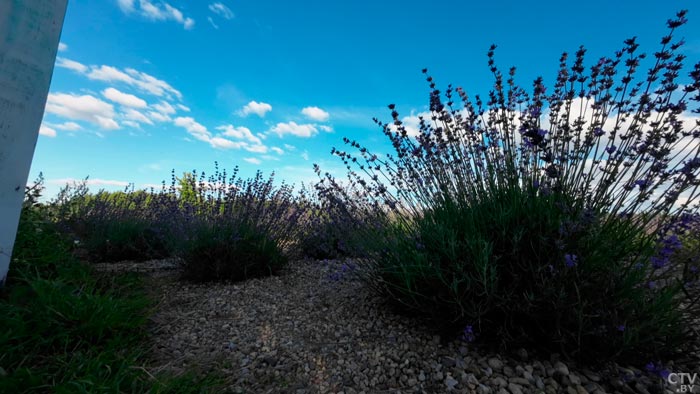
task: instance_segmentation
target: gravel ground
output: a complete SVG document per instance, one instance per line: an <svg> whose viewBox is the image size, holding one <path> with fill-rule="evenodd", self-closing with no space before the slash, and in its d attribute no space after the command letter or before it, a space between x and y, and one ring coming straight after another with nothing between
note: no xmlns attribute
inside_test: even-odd
<svg viewBox="0 0 700 394"><path fill-rule="evenodd" d="M329 275L338 272L341 262L298 261L294 263L279 276L252 280L241 283L196 285L178 281L172 261L146 263L140 271L152 272L150 291L159 303L152 321L154 370L178 373L187 370L219 371L226 379L232 392L259 393L441 393L445 392L510 394L529 393L676 393L676 387L662 387L662 379L639 369L610 365L592 371L561 362L556 355L546 360L530 358L523 349L510 356L488 353L458 340L443 344L418 322L394 314L386 308L359 282L347 277L334 281ZM124 264L120 269L133 269L134 265ZM700 381L692 392L700 394Z"/></svg>

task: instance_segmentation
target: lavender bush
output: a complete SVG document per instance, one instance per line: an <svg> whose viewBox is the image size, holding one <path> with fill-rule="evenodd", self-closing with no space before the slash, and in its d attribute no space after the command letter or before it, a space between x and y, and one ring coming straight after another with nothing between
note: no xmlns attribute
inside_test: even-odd
<svg viewBox="0 0 700 394"><path fill-rule="evenodd" d="M542 78L535 79L531 96L514 82L515 68L511 68L506 79L495 65L493 45L488 54L488 64L496 82L485 103L478 95L472 100L463 89L450 86L442 93L430 76L430 114L421 117L418 130L409 129L391 104L391 123L375 120L394 146L395 154L380 158L355 141L344 140L351 150L332 150L348 168L348 182L342 182L325 173L317 188L330 202L341 201L344 214L338 219L355 224L361 218L361 242L351 242L364 267L358 271L371 286L405 310L428 317L444 333L463 333L466 326L472 339L508 347L525 346L544 351L556 351L580 360L621 359L639 363L697 351L696 320L699 316L697 265L677 254L688 237L676 234L686 218L696 216L700 166L700 130L687 111L698 113L697 103L700 99L700 62L689 72L690 82L681 87L677 82L685 57L678 52L684 41L674 39L675 30L686 22L684 10L668 23L669 30L644 79L636 81L639 64L644 58L634 38L626 40L621 50L594 63L586 72L584 47L577 50L572 65L564 52L552 91L547 92Z"/></svg>
<svg viewBox="0 0 700 394"><path fill-rule="evenodd" d="M124 260L140 261L165 257L169 255L165 241L166 237L155 213L151 194L145 191L134 191L132 187L120 192L108 192L101 190L95 194L90 194L85 181L65 186L52 204L56 219L78 240L81 247L87 251L89 259L94 262L112 262Z"/></svg>
<svg viewBox="0 0 700 394"><path fill-rule="evenodd" d="M259 171L254 178L245 180L237 177L238 168L234 169L233 176L227 177L226 171L220 172L217 167L214 175L208 178L202 172L197 182L197 172L182 178L180 199L164 199L171 202L170 212L177 212L168 216L173 220L169 226L174 231L177 244L175 253L183 258L185 278L196 281L239 280L275 273L286 263L289 257L299 257L299 237L309 214L293 192L293 187L283 183L278 187L274 187L274 173L266 181Z"/></svg>
<svg viewBox="0 0 700 394"><path fill-rule="evenodd" d="M80 245L88 250L92 261L144 260L172 255L182 258L184 278L194 281L237 280L271 274L279 270L290 257L299 257L301 233L310 216L305 201L293 193L293 187L283 183L278 188L274 184L274 175L265 180L260 172L252 179L239 179L237 167L229 177L225 171L219 171L217 163L214 175L207 177L204 173L190 172L178 178L173 172L170 187L163 186L160 191L142 191L126 190L122 192L90 194L84 182L68 186L62 190L53 205L56 217L80 241Z"/></svg>

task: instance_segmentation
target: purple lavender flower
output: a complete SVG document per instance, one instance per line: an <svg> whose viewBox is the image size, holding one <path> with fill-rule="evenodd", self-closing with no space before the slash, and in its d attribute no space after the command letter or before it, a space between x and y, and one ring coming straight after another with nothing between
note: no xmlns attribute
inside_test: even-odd
<svg viewBox="0 0 700 394"><path fill-rule="evenodd" d="M623 332L626 330L626 326L623 324L621 324L616 327L616 328L618 331Z"/></svg>
<svg viewBox="0 0 700 394"><path fill-rule="evenodd" d="M655 374L663 378L663 379L667 379L670 374L670 371L666 368L660 362L657 364L653 362L649 362L645 367L648 372Z"/></svg>
<svg viewBox="0 0 700 394"><path fill-rule="evenodd" d="M599 127L594 130L594 135L597 136L601 136L605 134L605 131L601 128Z"/></svg>
<svg viewBox="0 0 700 394"><path fill-rule="evenodd" d="M471 325L467 325L464 329L461 336L461 339L467 342L473 342L476 338L476 337L473 331L473 327Z"/></svg>
<svg viewBox="0 0 700 394"><path fill-rule="evenodd" d="M647 180L643 179L639 179L634 182L634 185L639 186L640 190L641 190L645 189L648 185L649 182Z"/></svg>
<svg viewBox="0 0 700 394"><path fill-rule="evenodd" d="M578 256L574 254L565 254L564 259L565 259L565 263L567 267L571 268L577 265L578 261Z"/></svg>
<svg viewBox="0 0 700 394"><path fill-rule="evenodd" d="M613 154L617 149L618 148L614 145L612 145L606 148L606 152L609 154Z"/></svg>

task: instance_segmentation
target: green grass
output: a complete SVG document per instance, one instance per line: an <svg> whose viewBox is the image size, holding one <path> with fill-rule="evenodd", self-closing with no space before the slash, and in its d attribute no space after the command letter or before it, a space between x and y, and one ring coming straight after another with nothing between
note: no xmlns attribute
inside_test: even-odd
<svg viewBox="0 0 700 394"><path fill-rule="evenodd" d="M220 380L213 376L199 376L193 373L177 376L151 376L144 367L147 363L148 336L145 325L151 304L143 289L141 278L135 274L115 275L100 275L72 257L69 245L45 218L40 207L25 207L21 220L7 284L0 292L0 314L3 318L0 335L0 393L193 393L219 392Z"/></svg>

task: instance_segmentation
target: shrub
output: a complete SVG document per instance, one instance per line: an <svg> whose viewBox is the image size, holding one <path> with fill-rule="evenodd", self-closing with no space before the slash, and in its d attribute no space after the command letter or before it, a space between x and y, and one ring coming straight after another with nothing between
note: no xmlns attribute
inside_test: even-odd
<svg viewBox="0 0 700 394"><path fill-rule="evenodd" d="M195 281L228 280L236 281L276 273L289 259L299 255L301 231L308 215L307 211L294 195L292 187L284 184L279 187L274 187L274 173L265 181L259 171L254 178L244 180L237 177L237 167L230 178L225 172L219 172L218 166L214 175L208 178L202 173L197 181L196 171L183 178L187 186L180 189L188 191L188 199L170 199L171 203L178 205L166 210L177 214L169 216L171 222L167 225L173 232L173 238L178 243L174 253L183 258L184 278Z"/></svg>
<svg viewBox="0 0 700 394"><path fill-rule="evenodd" d="M53 203L57 218L60 224L79 239L82 247L87 250L90 260L94 262L112 262L126 260L139 261L167 257L169 253L166 244L167 234L158 217L152 194L145 191L126 190L122 192L111 192L101 191L93 195L89 194L85 182L79 184L67 185Z"/></svg>
<svg viewBox="0 0 700 394"><path fill-rule="evenodd" d="M0 290L0 313L4 319L0 329L0 393L142 392L159 393L195 393L220 392L222 382L214 376L199 377L192 374L174 377L157 374L157 380L142 367L147 360L143 350L146 331L145 325L150 301L145 297L140 279L134 275L100 275L71 256L70 243L64 238L50 219L51 208L37 202L42 189L41 177L35 185L27 189L6 286Z"/></svg>
<svg viewBox="0 0 700 394"><path fill-rule="evenodd" d="M471 338L507 347L526 346L543 351L557 351L581 360L622 359L641 364L649 360L695 352L697 334L692 328L700 310L696 299L690 296L699 284L687 259L669 260L680 241L666 225L696 211L700 144L698 126L682 119L689 103L700 101L700 63L689 73L690 81L681 90L676 82L685 56L677 53L683 41L674 42L673 32L686 21L684 10L668 23L670 31L644 80L635 83L636 71L645 55L638 53L635 39L628 39L612 58L602 58L585 73L583 46L570 67L563 53L553 91L547 94L542 78L535 79L531 96L514 83L515 68L511 68L507 81L495 65L493 45L487 56L496 84L485 105L480 96L471 101L463 89L450 86L442 94L430 76L430 115L421 116L417 133L404 125L393 104L390 124L376 120L396 151L382 159L355 141L344 139L355 151L332 150L346 165L350 182L345 186L326 173L317 187L324 196L342 201L348 222L362 218L361 241L351 244L366 259L359 273L372 287L405 310L429 317L436 328L454 334L466 326Z"/></svg>
<svg viewBox="0 0 700 394"><path fill-rule="evenodd" d="M238 281L256 277L268 276L275 273L286 264L287 258L283 256L276 243L265 234L256 230L252 226L240 225L233 225L224 221L218 221L214 223L201 222L193 225L191 237L183 245L181 255L184 267L183 274L185 278L196 282L219 281L223 280Z"/></svg>
<svg viewBox="0 0 700 394"><path fill-rule="evenodd" d="M330 196L327 191L314 189L310 191L302 189L299 200L303 204L301 208L308 211L308 219L304 226L300 235L300 246L302 255L309 258L318 259L333 259L343 257L359 257L351 256L356 249L350 248L347 243L352 243L351 239L355 239L356 231L354 227L361 224L357 217L347 221L347 214L341 201ZM320 169L315 165L315 171Z"/></svg>

